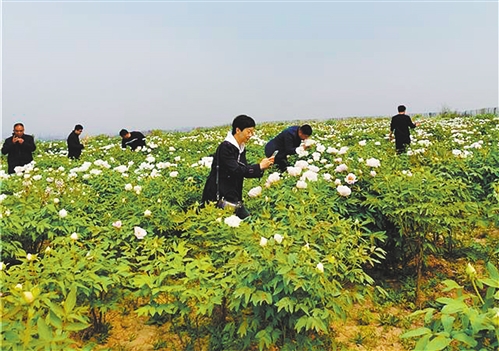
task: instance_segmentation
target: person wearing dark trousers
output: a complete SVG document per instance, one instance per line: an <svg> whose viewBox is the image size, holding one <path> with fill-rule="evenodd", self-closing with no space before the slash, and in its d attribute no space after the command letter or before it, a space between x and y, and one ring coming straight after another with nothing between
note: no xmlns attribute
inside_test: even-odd
<svg viewBox="0 0 499 351"><path fill-rule="evenodd" d="M312 134L312 128L306 124L301 126L292 126L285 129L274 138L269 141L265 146L265 156L270 157L276 150L275 163L281 172L283 172L288 168L287 156L296 154L296 148L299 147L303 140L308 139Z"/></svg>
<svg viewBox="0 0 499 351"><path fill-rule="evenodd" d="M67 139L68 155L69 158L74 159L79 159L84 148L84 144L80 143L79 137L81 134L83 130L83 126L79 124L78 124L76 125L75 125L74 129L69 135Z"/></svg>
<svg viewBox="0 0 499 351"><path fill-rule="evenodd" d="M122 139L122 144L121 146L124 150L127 146L130 147L133 152L135 150L139 147L145 147L146 145L145 141L145 137L141 132L135 131L129 132L125 129L122 129L119 134L120 135Z"/></svg>
<svg viewBox="0 0 499 351"><path fill-rule="evenodd" d="M33 136L24 134L24 125L21 123L15 123L13 131L13 135L5 140L4 144L1 151L3 155L7 155L8 169L8 173L11 174L15 173L15 167L19 166L23 166L29 163L33 160L32 154L36 149L36 147Z"/></svg>
<svg viewBox="0 0 499 351"><path fill-rule="evenodd" d="M255 125L255 121L251 117L244 115L239 115L233 120L231 132L229 131L225 139L218 147L215 153L210 173L205 184L202 197L202 203L212 202L216 202L218 207L224 208L228 205L235 209L235 213L239 218L244 219L250 215L242 203L243 182L244 178L261 178L265 170L273 164L273 158L265 158L261 160L259 164L255 164L249 165L246 158L246 152L245 145L254 133Z"/></svg>
<svg viewBox="0 0 499 351"><path fill-rule="evenodd" d="M407 148L411 142L410 136L410 132L409 128L414 128L420 125L417 123L413 123L410 117L405 113L407 108L403 105L398 105L398 114L392 117L390 125L390 133L389 137L391 141L395 136L395 145L397 154L405 153Z"/></svg>

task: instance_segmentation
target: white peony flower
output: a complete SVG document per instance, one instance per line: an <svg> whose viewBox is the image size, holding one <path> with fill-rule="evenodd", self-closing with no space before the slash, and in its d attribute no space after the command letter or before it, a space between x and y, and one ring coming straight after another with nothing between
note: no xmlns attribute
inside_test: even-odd
<svg viewBox="0 0 499 351"><path fill-rule="evenodd" d="M351 189L347 186L339 185L337 188L338 193L342 196L346 197L350 195L351 193Z"/></svg>
<svg viewBox="0 0 499 351"><path fill-rule="evenodd" d="M348 170L348 168L346 164L340 164L340 165L336 167L335 172L340 173Z"/></svg>
<svg viewBox="0 0 499 351"><path fill-rule="evenodd" d="M122 227L122 222L119 220L112 223L113 228L114 227L118 229Z"/></svg>
<svg viewBox="0 0 499 351"><path fill-rule="evenodd" d="M134 234L138 240L143 239L147 234L146 230L143 229L143 228L136 226L134 228Z"/></svg>
<svg viewBox="0 0 499 351"><path fill-rule="evenodd" d="M279 172L275 172L271 174L270 174L268 178L267 182L272 183L270 184L277 182L282 178L280 178L280 174Z"/></svg>
<svg viewBox="0 0 499 351"><path fill-rule="evenodd" d="M331 174L327 173L325 173L324 175L323 173L323 178L324 180L329 182L330 180L331 182L332 178Z"/></svg>
<svg viewBox="0 0 499 351"><path fill-rule="evenodd" d="M75 241L78 240L78 234L74 232L75 233L72 233L70 237L71 239L71 240Z"/></svg>
<svg viewBox="0 0 499 351"><path fill-rule="evenodd" d="M149 163L154 163L155 161L155 157L151 155L149 155L146 157L146 161Z"/></svg>
<svg viewBox="0 0 499 351"><path fill-rule="evenodd" d="M29 253L28 253L26 257L27 261L33 261L35 258L35 256Z"/></svg>
<svg viewBox="0 0 499 351"><path fill-rule="evenodd" d="M266 246L268 241L265 237L261 237L260 242L260 246L264 247Z"/></svg>
<svg viewBox="0 0 499 351"><path fill-rule="evenodd" d="M353 173L349 173L345 178L345 182L349 184L353 184L357 181L356 177Z"/></svg>
<svg viewBox="0 0 499 351"><path fill-rule="evenodd" d="M307 183L305 181L301 180L299 180L296 185L297 188L299 189L303 189L307 188Z"/></svg>
<svg viewBox="0 0 499 351"><path fill-rule="evenodd" d="M309 166L308 162L305 160L298 160L297 162L296 160L295 167L298 167L302 169L307 169Z"/></svg>
<svg viewBox="0 0 499 351"><path fill-rule="evenodd" d="M374 177L378 174L373 170L370 172L370 174L373 178Z"/></svg>
<svg viewBox="0 0 499 351"><path fill-rule="evenodd" d="M16 290L22 290L23 287L22 284L18 283L15 287Z"/></svg>
<svg viewBox="0 0 499 351"><path fill-rule="evenodd" d="M125 190L127 191L131 191L133 188L132 184L129 183L125 185Z"/></svg>
<svg viewBox="0 0 499 351"><path fill-rule="evenodd" d="M51 247L49 246L48 245L45 249L45 253L48 254L51 252Z"/></svg>
<svg viewBox="0 0 499 351"><path fill-rule="evenodd" d="M68 214L66 210L65 209L61 209L59 212L59 217L61 218L65 218L67 215Z"/></svg>
<svg viewBox="0 0 499 351"><path fill-rule="evenodd" d="M253 189L249 190L248 195L251 197L255 197L260 196L262 192L262 187L260 186L256 186L258 187L252 188Z"/></svg>
<svg viewBox="0 0 499 351"><path fill-rule="evenodd" d="M3 271L6 267L5 263L4 262L0 262L0 271Z"/></svg>
<svg viewBox="0 0 499 351"><path fill-rule="evenodd" d="M142 187L138 185L137 185L133 187L133 189L137 195L141 193Z"/></svg>
<svg viewBox="0 0 499 351"><path fill-rule="evenodd" d="M374 168L380 167L380 161L378 159L374 158L370 158L366 160L366 165L370 167L376 167Z"/></svg>
<svg viewBox="0 0 499 351"><path fill-rule="evenodd" d="M150 217L152 213L149 209L148 209L144 211L144 216L146 217Z"/></svg>
<svg viewBox="0 0 499 351"><path fill-rule="evenodd" d="M226 224L231 227L239 227L239 226L242 221L240 218L235 215L233 215L224 219L225 224Z"/></svg>
<svg viewBox="0 0 499 351"><path fill-rule="evenodd" d="M54 204L58 204L60 202L59 198L54 198L53 200Z"/></svg>
<svg viewBox="0 0 499 351"><path fill-rule="evenodd" d="M337 186L342 184L340 179L335 179L334 184L337 185Z"/></svg>
<svg viewBox="0 0 499 351"><path fill-rule="evenodd" d="M121 165L114 168L114 170L118 172L123 174L124 173L128 171L128 167L124 165ZM130 185L130 189L125 189L127 190L131 190L131 184L127 184L126 186Z"/></svg>
<svg viewBox="0 0 499 351"><path fill-rule="evenodd" d="M169 173L170 177L174 177L173 178L178 176L179 172L177 171L173 171Z"/></svg>
<svg viewBox="0 0 499 351"><path fill-rule="evenodd" d="M281 244L283 240L283 236L280 234L276 234L278 233L274 234L274 240L279 244Z"/></svg>
<svg viewBox="0 0 499 351"><path fill-rule="evenodd" d="M318 175L317 173L310 170L308 170L302 175L301 180L316 181L318 180Z"/></svg>
<svg viewBox="0 0 499 351"><path fill-rule="evenodd" d="M302 169L299 167L287 167L287 172L292 176L299 176L301 173Z"/></svg>
<svg viewBox="0 0 499 351"><path fill-rule="evenodd" d="M363 141L359 141L358 144L361 146L365 146L366 144L366 140L361 140Z"/></svg>
<svg viewBox="0 0 499 351"><path fill-rule="evenodd" d="M319 272L323 273L324 271L324 267L322 263L320 262L319 262L316 267Z"/></svg>

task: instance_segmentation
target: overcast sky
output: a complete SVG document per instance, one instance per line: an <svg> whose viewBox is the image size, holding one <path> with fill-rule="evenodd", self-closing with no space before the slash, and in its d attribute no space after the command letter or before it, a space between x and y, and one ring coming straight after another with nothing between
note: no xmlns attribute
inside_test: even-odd
<svg viewBox="0 0 499 351"><path fill-rule="evenodd" d="M74 2L4 1L2 5L2 138L10 135L14 122L24 122L27 133L39 138L67 136L76 123L84 124L84 135L117 134L122 127L130 130L173 129L229 124L237 114L248 114L258 122L301 119L320 119L349 116L394 115L398 104L406 104L409 113L439 111L445 108L464 110L498 106L498 1L382 2L134 2L86 1Z"/></svg>

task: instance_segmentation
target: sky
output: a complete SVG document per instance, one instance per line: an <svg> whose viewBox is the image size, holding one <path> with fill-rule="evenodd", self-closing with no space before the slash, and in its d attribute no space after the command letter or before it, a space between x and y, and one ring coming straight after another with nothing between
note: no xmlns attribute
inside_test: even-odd
<svg viewBox="0 0 499 351"><path fill-rule="evenodd" d="M486 1L243 1L34 1L2 0L2 139L12 134L13 123L24 122L26 133L41 139L66 137L77 123L84 126L83 136L103 134L117 136L120 129L147 131L154 129L170 130L227 125L239 114L247 114L259 122L317 119L360 116L393 116L399 103L406 105L408 113L438 112L445 108L459 111L498 106L498 1Z"/></svg>

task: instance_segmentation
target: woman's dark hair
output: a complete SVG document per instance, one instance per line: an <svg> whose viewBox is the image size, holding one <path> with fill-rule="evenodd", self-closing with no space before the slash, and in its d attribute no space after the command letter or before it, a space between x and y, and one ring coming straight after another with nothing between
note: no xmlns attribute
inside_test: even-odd
<svg viewBox="0 0 499 351"><path fill-rule="evenodd" d="M304 125L303 125L299 128L301 132L305 135L310 136L312 135L312 129L310 125L306 124Z"/></svg>
<svg viewBox="0 0 499 351"><path fill-rule="evenodd" d="M247 128L255 127L256 125L254 119L246 115L240 115L234 118L232 125L232 134L234 135L236 134L236 130L238 127L241 131Z"/></svg>

